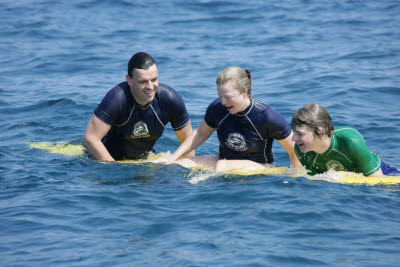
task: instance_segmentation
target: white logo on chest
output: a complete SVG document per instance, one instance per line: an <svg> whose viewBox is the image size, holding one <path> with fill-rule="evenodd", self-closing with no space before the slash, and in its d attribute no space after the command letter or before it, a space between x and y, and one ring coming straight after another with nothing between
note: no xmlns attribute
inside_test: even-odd
<svg viewBox="0 0 400 267"><path fill-rule="evenodd" d="M246 143L244 137L238 133L233 133L229 134L227 139L225 142L226 146L233 150L238 151L243 151L247 150Z"/></svg>
<svg viewBox="0 0 400 267"><path fill-rule="evenodd" d="M145 138L150 136L147 125L142 121L140 121L135 124L133 129L132 136L130 136L134 139L139 138Z"/></svg>

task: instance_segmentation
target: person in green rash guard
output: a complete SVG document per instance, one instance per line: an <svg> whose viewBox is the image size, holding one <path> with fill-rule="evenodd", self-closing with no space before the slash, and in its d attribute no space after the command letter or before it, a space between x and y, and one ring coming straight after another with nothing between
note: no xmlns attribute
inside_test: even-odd
<svg viewBox="0 0 400 267"><path fill-rule="evenodd" d="M305 166L311 175L327 172L329 170L354 172L361 173L365 176L378 176L391 175L400 173L398 169L385 164L376 154L371 152L361 134L355 129L348 127L340 127L334 129L330 115L323 107L317 104L312 103L303 107L296 112L292 119L292 125L293 135L292 139L295 143L295 152L302 165Z"/></svg>

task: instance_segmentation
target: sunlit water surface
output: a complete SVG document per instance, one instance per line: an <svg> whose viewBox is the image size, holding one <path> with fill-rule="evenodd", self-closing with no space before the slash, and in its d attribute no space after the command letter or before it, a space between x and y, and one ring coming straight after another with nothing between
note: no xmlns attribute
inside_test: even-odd
<svg viewBox="0 0 400 267"><path fill-rule="evenodd" d="M400 1L394 1L228 1L77 1L25 0L0 3L0 145L0 266L339 266L398 266L400 258L400 195L398 186L346 185L291 177L259 175L243 176L193 171L177 166L162 166L97 163L85 157L69 157L29 147L28 142L65 142L79 144L90 116L106 92L124 79L129 58L134 52L145 51L154 57L159 66L160 81L173 87L183 96L194 128L200 124L207 106L217 96L215 81L218 72L233 64L252 71L254 97L274 107L289 121L296 110L307 103L316 102L327 108L336 126L352 126L362 133L370 148L389 164L400 167L400 108ZM179 142L169 125L155 148L158 152L175 151ZM197 155L218 154L218 142L215 134L197 150ZM286 152L276 143L274 149L277 166L289 166Z"/></svg>

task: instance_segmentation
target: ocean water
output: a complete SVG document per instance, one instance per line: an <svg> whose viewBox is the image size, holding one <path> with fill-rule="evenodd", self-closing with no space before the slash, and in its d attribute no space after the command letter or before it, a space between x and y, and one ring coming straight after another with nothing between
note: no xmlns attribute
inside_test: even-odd
<svg viewBox="0 0 400 267"><path fill-rule="evenodd" d="M335 126L352 126L362 133L370 148L389 164L400 167L400 1L301 0L281 1L182 1L74 0L68 1L46 0L0 1L0 200L0 266L398 266L400 259L400 194L398 186L345 185L307 179L265 175L241 176L194 172L178 166L161 166L98 163L85 157L69 157L29 147L28 142L65 142L79 144L91 114L108 90L124 79L129 57L139 51L147 51L158 62L160 81L174 87L184 98L194 128L199 126L207 106L217 96L215 81L218 72L233 64L252 71L254 97L274 107L289 121L297 109L310 102L320 103L331 113ZM158 152L174 151L179 143L169 125L155 147ZM197 150L197 155L218 154L218 142L215 134ZM279 144L274 144L277 166L289 166L289 159ZM200 182L190 183L195 178Z"/></svg>

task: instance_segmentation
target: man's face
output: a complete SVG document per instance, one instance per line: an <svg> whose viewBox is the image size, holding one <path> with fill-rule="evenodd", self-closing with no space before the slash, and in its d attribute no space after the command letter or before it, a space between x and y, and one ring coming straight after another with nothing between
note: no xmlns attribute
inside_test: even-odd
<svg viewBox="0 0 400 267"><path fill-rule="evenodd" d="M136 102L142 106L144 106L153 100L159 86L158 75L158 70L156 64L153 64L150 68L146 70L140 69L134 69L132 73L132 78L127 75L126 78Z"/></svg>
<svg viewBox="0 0 400 267"><path fill-rule="evenodd" d="M314 148L316 144L316 137L313 131L307 126L304 125L300 127L296 127L293 129L293 133L292 140L298 145L301 152L304 153L311 151L314 151Z"/></svg>

